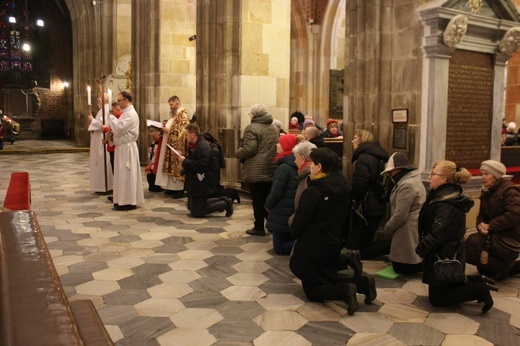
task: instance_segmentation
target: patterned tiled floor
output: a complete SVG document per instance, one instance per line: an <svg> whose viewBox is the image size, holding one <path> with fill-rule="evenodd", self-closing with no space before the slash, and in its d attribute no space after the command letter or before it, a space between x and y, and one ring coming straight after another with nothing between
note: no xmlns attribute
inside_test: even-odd
<svg viewBox="0 0 520 346"><path fill-rule="evenodd" d="M520 278L511 278L499 284L500 292L492 292L496 306L487 314L480 313L482 304L468 303L449 308L434 308L428 303L426 286L422 284L419 277L409 277L392 280L376 278L378 297L372 306L363 305L363 296L359 296L360 308L354 316L348 316L343 302L312 303L306 299L298 282L288 268L288 257L275 256L271 248L271 237L250 237L243 232L252 224L251 202L245 196L230 219L219 213L204 219L189 218L183 201L170 199L162 193L145 192L146 204L133 211L114 211L105 196L89 192L88 153L59 153L58 154L0 155L0 200L3 200L11 171L29 171L31 180L32 203L66 292L71 300L89 298L93 301L113 340L119 345L434 345L520 345ZM364 261L364 269L373 274L387 265L381 261ZM475 268L469 265L467 273L476 273Z"/></svg>

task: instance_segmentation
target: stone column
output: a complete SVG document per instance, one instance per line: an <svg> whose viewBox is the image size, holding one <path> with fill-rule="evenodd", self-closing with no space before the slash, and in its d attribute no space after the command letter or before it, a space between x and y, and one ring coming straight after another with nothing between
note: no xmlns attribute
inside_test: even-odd
<svg viewBox="0 0 520 346"><path fill-rule="evenodd" d="M197 120L202 128L213 133L223 145L226 167L222 180L224 184L231 185L240 179L239 164L234 155L244 128L250 123L249 110L253 104L262 103L268 108L274 118L284 121L288 118L290 65L290 0L274 0L270 1L256 0L227 0L217 1L203 0L197 3Z"/></svg>
<svg viewBox="0 0 520 346"><path fill-rule="evenodd" d="M159 57L159 47L158 36L159 34L158 23L160 5L160 0L150 0L144 1L132 0L132 9L131 13L132 23L132 29L131 52L132 58L131 65L132 69L131 73L132 85L131 91L134 99L133 102L140 119L140 133L138 143L141 163L145 163L149 161L148 151L149 145L149 138L146 126L146 119L149 112L155 111L160 100L157 96L156 88L159 83L159 66L156 64Z"/></svg>
<svg viewBox="0 0 520 346"><path fill-rule="evenodd" d="M94 9L91 2L87 2L66 0L67 7L69 10L74 29L72 35L73 63L73 76L71 85L74 129L74 134L75 144L79 147L88 147L90 142L90 135L87 129L87 93L86 88L89 83L94 90L96 90L95 81L99 70L96 58L96 53L98 41L92 38L97 31L95 18ZM94 112L95 108L95 100L94 98L92 111Z"/></svg>
<svg viewBox="0 0 520 346"><path fill-rule="evenodd" d="M494 68L493 95L493 110L491 122L493 131L491 131L490 150L490 159L500 161L501 153L501 138L502 120L505 116L505 96L504 98L506 64L510 56L502 54L495 55Z"/></svg>
<svg viewBox="0 0 520 346"><path fill-rule="evenodd" d="M169 118L168 98L173 95L177 95L190 115L194 112L195 82L194 42L190 42L188 38L195 32L195 4L190 0L165 1L161 0L132 0L132 92L134 96L134 104L141 120L139 147L141 162L148 162L148 145L150 140L146 126L146 119L161 121Z"/></svg>

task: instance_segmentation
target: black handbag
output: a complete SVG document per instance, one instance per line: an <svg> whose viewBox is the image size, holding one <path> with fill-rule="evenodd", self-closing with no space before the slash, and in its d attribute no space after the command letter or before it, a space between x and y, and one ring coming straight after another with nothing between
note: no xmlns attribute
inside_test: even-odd
<svg viewBox="0 0 520 346"><path fill-rule="evenodd" d="M357 247L359 240L361 236L365 230L367 225L367 221L363 214L361 203L352 202L350 208L349 212L344 229L343 239L344 241L344 247L350 249L354 249Z"/></svg>
<svg viewBox="0 0 520 346"><path fill-rule="evenodd" d="M434 264L434 273L436 278L438 282L448 284L458 284L467 282L467 278L463 269L461 262L456 259L457 252L456 251L452 259L449 258L441 259L437 256L437 260Z"/></svg>

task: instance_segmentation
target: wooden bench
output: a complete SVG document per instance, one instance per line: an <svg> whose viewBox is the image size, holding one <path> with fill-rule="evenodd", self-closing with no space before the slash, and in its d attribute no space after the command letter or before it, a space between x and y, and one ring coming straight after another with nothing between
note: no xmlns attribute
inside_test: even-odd
<svg viewBox="0 0 520 346"><path fill-rule="evenodd" d="M507 168L507 174L511 175L513 176L513 180L516 184L520 184L520 146L505 146L501 148L501 161Z"/></svg>
<svg viewBox="0 0 520 346"><path fill-rule="evenodd" d="M4 202L3 207L12 210L30 210L31 200L29 173L25 172L15 172L11 174L11 177Z"/></svg>
<svg viewBox="0 0 520 346"><path fill-rule="evenodd" d="M69 303L65 294L34 213L28 210L6 211L0 212L0 346L19 345L113 345L113 344L91 301L80 300Z"/></svg>

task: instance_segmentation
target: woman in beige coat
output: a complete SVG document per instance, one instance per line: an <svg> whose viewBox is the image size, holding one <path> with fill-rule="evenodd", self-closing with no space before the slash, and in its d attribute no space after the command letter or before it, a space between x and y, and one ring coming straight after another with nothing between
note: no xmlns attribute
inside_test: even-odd
<svg viewBox="0 0 520 346"><path fill-rule="evenodd" d="M419 242L418 229L418 218L420 209L426 198L426 192L420 177L420 173L414 166L410 164L406 155L401 152L397 152L390 157L387 167L381 174L388 174L395 184L390 196L391 215L384 228L385 233L392 237L389 258L396 273L405 274L417 273L422 271L422 259L414 252Z"/></svg>

